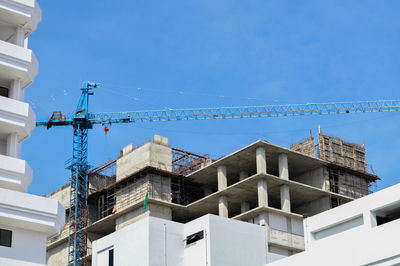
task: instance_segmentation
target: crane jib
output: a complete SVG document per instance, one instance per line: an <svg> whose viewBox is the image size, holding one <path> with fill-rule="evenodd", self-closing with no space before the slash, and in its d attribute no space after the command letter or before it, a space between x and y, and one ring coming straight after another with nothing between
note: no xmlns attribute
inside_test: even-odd
<svg viewBox="0 0 400 266"><path fill-rule="evenodd" d="M66 162L66 168L71 170L70 183L71 187L69 217L70 222L68 244L68 265L84 265L86 261L87 249L87 239L86 232L87 220L88 172L88 130L92 128L93 123L106 125L117 123L153 122L172 121L223 119L250 118L292 116L345 114L356 113L391 112L400 111L400 100L386 100L355 102L342 102L295 104L255 106L222 107L214 108L180 109L155 110L122 112L90 113L88 106L88 97L93 94L92 90L99 85L95 83L86 82L81 89L82 93L75 113L67 118L59 111L54 111L49 120L36 120L36 126L49 128L53 126L70 126L74 127L73 136L73 157Z"/></svg>

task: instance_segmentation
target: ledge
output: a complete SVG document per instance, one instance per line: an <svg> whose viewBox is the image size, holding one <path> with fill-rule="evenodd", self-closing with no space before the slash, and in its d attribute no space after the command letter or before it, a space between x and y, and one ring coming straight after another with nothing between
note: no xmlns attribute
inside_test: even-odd
<svg viewBox="0 0 400 266"><path fill-rule="evenodd" d="M38 68L39 64L33 52L29 49L12 44L4 41L0 41L0 78L9 79L21 79L21 87L24 88L33 82L34 78L38 73Z"/></svg>
<svg viewBox="0 0 400 266"><path fill-rule="evenodd" d="M25 25L24 28L30 33L36 29L41 20L42 12L40 6L36 0L0 0L0 17L4 20L16 26L21 25Z"/></svg>
<svg viewBox="0 0 400 266"><path fill-rule="evenodd" d="M3 155L0 155L0 187L17 191L26 192L28 187L32 181L32 171L31 167L27 164L25 160L23 160Z"/></svg>
<svg viewBox="0 0 400 266"><path fill-rule="evenodd" d="M273 213L282 215L286 217L287 217L295 218L303 220L303 216L302 215L291 212L286 212L282 210L271 207L263 206L259 207L257 207L248 211L232 217L232 219L241 220L248 220L255 217L259 214L263 212Z"/></svg>
<svg viewBox="0 0 400 266"><path fill-rule="evenodd" d="M65 210L58 201L38 196L6 189L0 188L0 224L11 224L15 227L33 231L46 233L48 237L60 233L65 221Z"/></svg>
<svg viewBox="0 0 400 266"><path fill-rule="evenodd" d="M21 140L26 138L30 136L31 131L35 128L35 124L36 116L34 112L31 108L28 103L27 103L4 97L0 97L0 134L6 134L17 133Z"/></svg>

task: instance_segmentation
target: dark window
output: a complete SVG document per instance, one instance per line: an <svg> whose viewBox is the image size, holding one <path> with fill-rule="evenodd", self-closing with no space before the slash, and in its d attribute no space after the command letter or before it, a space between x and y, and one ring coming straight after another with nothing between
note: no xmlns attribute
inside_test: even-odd
<svg viewBox="0 0 400 266"><path fill-rule="evenodd" d="M0 246L11 247L12 239L12 231L1 229L0 230Z"/></svg>
<svg viewBox="0 0 400 266"><path fill-rule="evenodd" d="M7 97L8 97L9 93L9 89L4 87L0 87L0 96Z"/></svg>
<svg viewBox="0 0 400 266"><path fill-rule="evenodd" d="M381 213L380 215L376 215L376 219L377 223L378 226L392 221L396 220L400 218L400 208L396 207L398 208L385 212L387 213Z"/></svg>
<svg viewBox="0 0 400 266"><path fill-rule="evenodd" d="M114 266L114 249L110 249L109 252L109 257L108 255L109 260L108 265L110 266Z"/></svg>
<svg viewBox="0 0 400 266"><path fill-rule="evenodd" d="M198 232L188 236L186 239L186 245L189 245L198 241L199 240L203 239L204 237L204 231L199 231L201 232Z"/></svg>

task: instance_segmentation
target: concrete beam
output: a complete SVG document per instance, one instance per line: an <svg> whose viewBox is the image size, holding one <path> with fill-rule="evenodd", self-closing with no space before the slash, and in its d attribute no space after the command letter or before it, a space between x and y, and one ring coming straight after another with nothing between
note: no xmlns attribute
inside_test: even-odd
<svg viewBox="0 0 400 266"><path fill-rule="evenodd" d="M226 197L224 196L220 196L219 199L219 216L225 217L228 218L228 201Z"/></svg>
<svg viewBox="0 0 400 266"><path fill-rule="evenodd" d="M281 208L282 210L287 212L291 212L290 199L290 189L288 185L284 185L280 186L280 194Z"/></svg>
<svg viewBox="0 0 400 266"><path fill-rule="evenodd" d="M217 170L218 182L218 191L220 191L226 188L227 188L227 171L226 167L222 165L223 166L219 166Z"/></svg>
<svg viewBox="0 0 400 266"><path fill-rule="evenodd" d="M260 207L264 206L268 206L268 196L267 185L267 181L264 179L259 179L257 184L258 198L258 206Z"/></svg>
<svg viewBox="0 0 400 266"><path fill-rule="evenodd" d="M279 162L279 176L280 178L288 180L289 178L288 165L288 161L287 154L281 153L278 158Z"/></svg>
<svg viewBox="0 0 400 266"><path fill-rule="evenodd" d="M263 147L260 147L256 148L256 162L257 174L262 173L266 174L267 173L266 156L265 148Z"/></svg>

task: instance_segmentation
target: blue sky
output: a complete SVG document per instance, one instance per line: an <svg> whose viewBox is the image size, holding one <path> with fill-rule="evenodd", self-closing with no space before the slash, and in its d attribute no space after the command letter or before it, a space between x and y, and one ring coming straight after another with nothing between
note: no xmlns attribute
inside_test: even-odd
<svg viewBox="0 0 400 266"><path fill-rule="evenodd" d="M89 80L103 84L95 93L90 102L91 112L250 105L397 99L400 81L399 70L400 21L398 17L400 2L396 1L183 1L76 1L57 1L41 0L40 4L43 12L42 21L29 40L29 46L35 53L40 63L39 75L26 91L26 101L32 104L38 119L47 119L55 109L70 114L76 107L82 81ZM398 183L400 147L398 113L370 114L203 121L158 123L134 125L113 125L106 137L100 125L89 132L89 160L94 166L118 155L121 148L130 143L136 145L144 142L156 133L167 136L172 147L177 147L216 158L229 153L259 139L263 139L279 145L287 146L308 136L310 128L316 133L319 124L326 133L357 143L366 142L367 160L383 180L377 183L379 189ZM41 195L49 193L68 182L69 172L62 167L72 153L72 128L36 128L22 146L22 155L35 171L30 192Z"/></svg>

